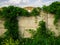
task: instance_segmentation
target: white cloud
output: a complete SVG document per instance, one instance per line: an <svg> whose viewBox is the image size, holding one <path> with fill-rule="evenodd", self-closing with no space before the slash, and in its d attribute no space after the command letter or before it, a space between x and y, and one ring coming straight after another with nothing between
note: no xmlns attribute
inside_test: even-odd
<svg viewBox="0 0 60 45"><path fill-rule="evenodd" d="M52 2L57 1L59 0L48 0L50 1L43 0L45 1L41 0L37 0L39 1L34 1L33 4L31 2L26 5L18 5L24 7L29 6L38 7L36 6L41 7L44 5L50 5ZM26 0L24 1L28 2Z"/></svg>
<svg viewBox="0 0 60 45"><path fill-rule="evenodd" d="M11 5L16 5L14 6L18 5L17 6L25 4L28 4L29 2L29 0L8 0L10 1L5 1L1 3L0 2L0 7Z"/></svg>
<svg viewBox="0 0 60 45"><path fill-rule="evenodd" d="M13 5L23 7L28 6L32 6L37 7L35 6L40 6L40 7L44 5L48 5L55 1L59 1L57 0L47 0L49 1L45 0L7 0L9 1L5 1L1 3L0 2L0 7L3 6ZM32 1L32 2L31 3L31 1Z"/></svg>
<svg viewBox="0 0 60 45"><path fill-rule="evenodd" d="M38 2L41 2L43 0L38 0Z"/></svg>
<svg viewBox="0 0 60 45"><path fill-rule="evenodd" d="M16 5L16 4L25 3L23 4L28 3L29 3L29 0L9 0L8 2L11 4Z"/></svg>
<svg viewBox="0 0 60 45"><path fill-rule="evenodd" d="M8 2L11 4L18 4L22 1L20 0L9 0Z"/></svg>
<svg viewBox="0 0 60 45"><path fill-rule="evenodd" d="M22 0L23 3L29 3L29 0Z"/></svg>

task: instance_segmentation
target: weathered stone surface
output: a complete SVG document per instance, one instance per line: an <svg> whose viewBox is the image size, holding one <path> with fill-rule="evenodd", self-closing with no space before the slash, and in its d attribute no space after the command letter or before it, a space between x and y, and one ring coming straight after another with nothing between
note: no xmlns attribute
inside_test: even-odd
<svg viewBox="0 0 60 45"><path fill-rule="evenodd" d="M4 29L4 21L2 20L0 20L0 36L4 34L6 31L6 29Z"/></svg>
<svg viewBox="0 0 60 45"><path fill-rule="evenodd" d="M58 23L58 27L57 27L53 24L54 20L54 15L52 14L48 14L43 12L42 11L40 15L36 17L32 16L31 17L27 17L21 16L23 17L18 17L18 19L19 23L18 21L19 27L19 32L21 32L22 36L26 38L31 37L31 34L27 31L30 29L36 30L36 28L38 28L39 21L44 20L46 22L46 26L50 29L48 30L54 31L56 36L58 36L60 32L59 29L60 31L60 22ZM3 20L0 20L0 36L4 34L6 31L6 29L4 29L4 24L3 26L4 22Z"/></svg>
<svg viewBox="0 0 60 45"><path fill-rule="evenodd" d="M19 32L20 30L22 34L25 38L28 37L26 38L31 37L31 34L27 31L25 30L32 29L36 30L37 26L38 28L39 21L44 20L46 23L47 28L49 28L49 30L54 31L56 36L60 35L59 34L58 28L57 30L56 27L54 24L54 15L53 14L49 14L42 12L41 13L39 16L35 17L31 16L33 17L23 17L23 16L18 18L19 22L18 21L19 25Z"/></svg>

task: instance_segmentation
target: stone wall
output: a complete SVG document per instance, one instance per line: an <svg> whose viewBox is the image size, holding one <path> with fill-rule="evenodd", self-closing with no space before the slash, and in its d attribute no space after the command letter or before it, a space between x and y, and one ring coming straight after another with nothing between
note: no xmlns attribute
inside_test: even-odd
<svg viewBox="0 0 60 45"><path fill-rule="evenodd" d="M60 32L59 29L60 31L60 27L59 22L58 24L59 26L57 27L53 24L54 20L54 15L52 14L48 14L44 12L41 11L40 15L36 17L32 16L31 17L27 17L21 16L23 17L18 17L18 22L19 20L18 25L19 23L19 31L22 35L23 37L27 38L31 37L31 34L27 31L30 29L34 29L35 31L37 27L38 28L39 21L44 20L46 22L46 26L50 29L48 30L54 31L56 36L58 36ZM4 22L3 20L0 20L0 35L1 35L5 34L3 33L7 31L4 29L4 24L3 26ZM57 28L58 28L58 29L57 30Z"/></svg>
<svg viewBox="0 0 60 45"><path fill-rule="evenodd" d="M52 31L56 33L55 34L57 37L59 34L58 28L57 30L56 27L54 24L54 15L52 14L48 14L44 12L41 12L39 16L35 17L31 16L33 17L23 17L23 16L18 18L19 22L19 31L21 31L21 33L25 38L28 37L28 38L32 36L31 35L27 30L32 29L36 30L37 26L38 28L39 21L44 20L46 23L47 28L50 28L48 29Z"/></svg>
<svg viewBox="0 0 60 45"><path fill-rule="evenodd" d="M4 20L0 20L0 36L2 36L6 31L6 29L4 29Z"/></svg>
<svg viewBox="0 0 60 45"><path fill-rule="evenodd" d="M42 12L41 13L39 16L35 17L34 16L28 17L23 17L23 16L18 18L19 22L19 31L21 31L21 33L25 38L28 37L28 38L32 36L31 35L27 30L31 29L36 30L36 28L38 28L39 21L44 20L46 23L47 21L47 14Z"/></svg>

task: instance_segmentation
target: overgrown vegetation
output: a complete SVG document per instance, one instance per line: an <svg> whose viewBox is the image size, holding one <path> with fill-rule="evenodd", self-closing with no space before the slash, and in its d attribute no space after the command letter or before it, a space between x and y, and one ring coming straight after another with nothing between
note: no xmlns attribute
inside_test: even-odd
<svg viewBox="0 0 60 45"><path fill-rule="evenodd" d="M32 32L33 37L30 39L26 39L24 43L24 45L60 45L60 36L56 37L55 35L54 37L54 32L52 32L46 27L46 23L44 21L40 21L39 24L39 26L36 30L38 31L33 31L30 29L31 34ZM33 33L34 32L36 33ZM31 41L31 39L32 39L32 40Z"/></svg>
<svg viewBox="0 0 60 45"><path fill-rule="evenodd" d="M33 31L36 33L31 32L33 33L33 37L29 38L23 38L20 40L18 40L18 39L14 41L14 39L12 38L7 39L5 38L1 38L1 41L0 39L1 43L0 44L3 45L3 44L8 45L6 44L11 45L60 45L60 36L56 37L55 37L53 32L49 31L46 26L46 23L44 21L40 21L39 24L39 26L36 30L38 31ZM44 27L44 28L43 29L43 27Z"/></svg>
<svg viewBox="0 0 60 45"><path fill-rule="evenodd" d="M9 38L11 36L12 38L15 39L15 40L18 39L18 36L19 36L19 31L18 31L18 20L17 19L18 16L31 16L30 13L28 11L22 8L19 8L19 7L14 7L15 6L3 7L2 10L0 11L0 17L5 19L5 23L4 23L5 29L8 29L8 32L9 32ZM36 8L36 10L34 9L36 12L33 11L32 14L37 12L41 12L39 11L40 9L39 8ZM37 13L37 15L39 15L39 13ZM35 15L36 16L36 14ZM38 11L37 10L38 10Z"/></svg>
<svg viewBox="0 0 60 45"><path fill-rule="evenodd" d="M18 40L22 38L21 37L19 34L18 28L19 29L18 25L18 21L17 17L20 16L28 16L26 17L31 16L31 14L26 10L22 8L11 6L7 6L9 7L3 7L1 11L0 9L0 18L4 18L5 22L4 25L6 30L7 28L7 32L5 33L5 37L2 39L5 39L9 41L9 40L11 36L13 40L17 40L18 38ZM37 12L37 11L36 10L36 12ZM33 13L33 12L32 11L32 13ZM32 16L33 16L34 15L32 15ZM6 43L7 43L7 42L6 41ZM0 42L0 44L1 44L1 43ZM10 44L9 43L9 45L10 45Z"/></svg>
<svg viewBox="0 0 60 45"><path fill-rule="evenodd" d="M54 2L50 5L48 6L43 6L43 10L49 13L55 14L53 15L55 16L54 19L55 17L54 24L56 24L60 19L60 2L56 2L58 1Z"/></svg>
<svg viewBox="0 0 60 45"><path fill-rule="evenodd" d="M34 8L31 12L31 15L34 16L38 16L40 14L41 8L40 7L36 7L38 8Z"/></svg>
<svg viewBox="0 0 60 45"><path fill-rule="evenodd" d="M4 19L5 17L5 24L4 22L5 29L8 29L9 35L9 37L11 37L16 40L17 39L18 39L19 34L18 30L18 26L17 13L17 9L15 7L11 6L7 7L4 7L2 11L1 10L1 15Z"/></svg>
<svg viewBox="0 0 60 45"><path fill-rule="evenodd" d="M6 39L0 44L5 45L19 45L19 40L14 41L12 38L9 39L8 40Z"/></svg>
<svg viewBox="0 0 60 45"><path fill-rule="evenodd" d="M41 9L39 8L34 8L30 14L27 10L17 7L11 6L7 7L3 7L1 11L0 12L0 17L5 19L5 23L4 24L6 30L7 28L7 32L6 32L4 37L0 37L0 45L60 45L60 36L56 37L55 37L53 32L49 31L50 30L46 27L46 23L44 21L40 21L38 26L39 26L36 30L38 31L35 31L32 32L33 34L34 35L30 38L23 38L18 36L20 36L19 33L18 28L19 30L17 17L20 16L28 16L26 17L31 16L32 13L32 16L36 16L39 15ZM43 9L44 10L51 13L56 14L55 17L55 19L56 23L58 19L60 19L59 17L60 13L59 14L60 8L60 2L56 2L52 3L52 4L48 6L44 6ZM36 32L34 34L33 32ZM56 12L55 13L55 11L56 11ZM20 39L20 40L19 41L19 39Z"/></svg>
<svg viewBox="0 0 60 45"><path fill-rule="evenodd" d="M36 29L37 30L35 34L34 33L32 38L33 38L31 45L54 45L54 36L53 33L51 32L46 28L46 25L44 21L41 21L39 22L39 27ZM51 39L52 39L52 40ZM51 40L51 41L50 41ZM52 43L53 42L53 43Z"/></svg>

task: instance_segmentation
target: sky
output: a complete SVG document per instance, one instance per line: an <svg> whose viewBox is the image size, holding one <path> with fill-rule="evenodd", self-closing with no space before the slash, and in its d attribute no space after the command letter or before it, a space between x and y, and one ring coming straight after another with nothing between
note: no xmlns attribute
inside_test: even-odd
<svg viewBox="0 0 60 45"><path fill-rule="evenodd" d="M60 0L0 0L0 7L8 6L13 5L13 6L26 7L30 6L35 7L42 7L44 5L49 5L53 2L56 1L60 1Z"/></svg>

